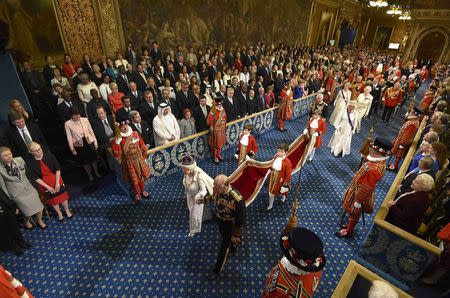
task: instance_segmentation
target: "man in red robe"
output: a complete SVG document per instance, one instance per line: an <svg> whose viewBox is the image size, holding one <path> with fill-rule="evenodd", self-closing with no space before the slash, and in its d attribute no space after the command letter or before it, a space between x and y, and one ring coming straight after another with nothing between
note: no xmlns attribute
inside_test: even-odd
<svg viewBox="0 0 450 298"><path fill-rule="evenodd" d="M327 104L331 103L334 99L334 97L336 86L336 81L332 70L329 70L328 72L327 79L325 83L324 100Z"/></svg>
<svg viewBox="0 0 450 298"><path fill-rule="evenodd" d="M269 204L265 211L269 211L272 210L274 201L276 196L281 196L282 203L284 203L289 192L292 172L292 166L291 162L286 155L289 149L289 145L285 143L281 143L278 148L278 151L274 157L274 161L271 170L269 178L269 187L268 191L269 195Z"/></svg>
<svg viewBox="0 0 450 298"><path fill-rule="evenodd" d="M429 107L433 101L434 99L436 89L434 89L431 85L430 88L427 90L425 92L421 101L419 105L419 109L425 112L427 112Z"/></svg>
<svg viewBox="0 0 450 298"><path fill-rule="evenodd" d="M393 147L391 151L393 157L395 155L395 160L394 164L390 164L389 170L397 170L400 161L406 154L413 140L418 129L420 123L419 118L422 113L422 111L415 107L409 113L407 117L406 122L402 125L396 138L393 143Z"/></svg>
<svg viewBox="0 0 450 298"><path fill-rule="evenodd" d="M305 129L303 133L309 136L311 144L308 148L308 151L306 156L308 161L311 162L314 156L316 148L319 148L322 144L322 136L326 131L326 124L325 120L321 116L321 110L317 109L313 113L312 117L309 120Z"/></svg>
<svg viewBox="0 0 450 298"><path fill-rule="evenodd" d="M246 124L243 131L240 135L239 138L238 148L236 153L235 156L238 160L238 166L248 159L253 158L256 154L258 150L258 146L256 142L256 140L251 134L253 127L251 124Z"/></svg>
<svg viewBox="0 0 450 298"><path fill-rule="evenodd" d="M221 155L221 148L225 145L226 141L226 128L227 116L225 110L222 105L223 100L221 97L217 97L214 99L215 105L211 109L207 117L207 124L209 127L209 133L208 138L209 144L213 152L213 158L215 163L217 163L224 160Z"/></svg>
<svg viewBox="0 0 450 298"><path fill-rule="evenodd" d="M344 195L342 200L343 208L349 215L348 224L342 226L342 229L338 232L336 232L336 236L340 238L352 238L354 229L360 217L362 212L370 214L373 213L374 207L374 194L376 185L381 179L385 172L386 164L392 144L388 140L381 138L376 138L371 145L367 159L367 161L358 169Z"/></svg>
<svg viewBox="0 0 450 298"><path fill-rule="evenodd" d="M280 246L284 256L272 270L268 273L262 296L264 298L277 298L284 297L289 298L293 297L304 298L312 298L320 282L322 271L326 263L326 259L323 252L323 243L319 237L313 232L305 228L297 227L290 231L283 234L280 240Z"/></svg>
<svg viewBox="0 0 450 298"><path fill-rule="evenodd" d="M111 146L113 157L120 158L124 177L127 177L133 188L135 193L134 201L138 204L141 200L141 197L148 198L149 194L145 189L145 182L150 176L150 169L146 162L147 154L147 147L138 132L132 130L129 126L129 120L123 120L119 122L120 135L116 137Z"/></svg>
<svg viewBox="0 0 450 298"><path fill-rule="evenodd" d="M280 92L280 100L281 100L280 104L278 108L277 114L279 130L284 132L288 130L286 129L285 128L284 123L287 119L288 120L292 119L293 111L293 92L291 89L291 83L289 80L285 85L284 89Z"/></svg>
<svg viewBox="0 0 450 298"><path fill-rule="evenodd" d="M388 88L385 92L383 96L384 108L382 116L382 120L386 123L388 123L391 116L394 111L395 108L401 104L403 96L400 83L396 82L393 87Z"/></svg>

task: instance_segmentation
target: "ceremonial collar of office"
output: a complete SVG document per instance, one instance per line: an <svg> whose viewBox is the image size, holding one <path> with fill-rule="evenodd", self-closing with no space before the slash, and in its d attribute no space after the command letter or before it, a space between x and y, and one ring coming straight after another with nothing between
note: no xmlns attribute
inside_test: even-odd
<svg viewBox="0 0 450 298"><path fill-rule="evenodd" d="M132 127L128 127L128 131L124 133L125 132L121 132L121 136L123 137L127 137L131 136L132 132L133 132L131 128Z"/></svg>
<svg viewBox="0 0 450 298"><path fill-rule="evenodd" d="M367 157L367 160L374 162L384 161L388 159L389 157L390 156L378 157L374 157L369 154Z"/></svg>
<svg viewBox="0 0 450 298"><path fill-rule="evenodd" d="M306 275L310 273L305 271L304 271L294 265L292 265L286 257L283 257L280 262L287 271L294 274L301 275Z"/></svg>

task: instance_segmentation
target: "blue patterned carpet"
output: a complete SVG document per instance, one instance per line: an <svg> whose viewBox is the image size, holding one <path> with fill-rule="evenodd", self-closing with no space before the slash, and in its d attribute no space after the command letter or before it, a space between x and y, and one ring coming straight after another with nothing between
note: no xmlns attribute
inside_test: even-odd
<svg viewBox="0 0 450 298"><path fill-rule="evenodd" d="M230 258L221 275L216 281L210 282L205 279L206 273L213 267L217 255L220 236L215 222L204 224L202 233L191 239L187 238L188 228L188 213L181 183L181 173L177 173L148 186L153 198L137 206L124 196L116 183L107 182L96 192L88 196L73 198L70 205L77 215L73 220L60 223L52 219L47 230L43 231L37 229L23 232L34 246L21 257L10 254L0 254L0 262L28 287L35 297L260 297L266 274L282 256L278 244L281 229L287 222L291 208L290 204L278 205L268 214L260 212L267 204L267 193L265 188L248 210L248 216L243 238L245 243ZM340 200L360 161L359 150L372 123L365 118L360 134L354 135L352 146L352 154L343 158L335 158L326 146L319 149L313 162L305 166L301 176L302 190L300 199L299 218L300 224L316 232L323 240L328 261L316 297L330 297L349 261L353 258L373 223L373 215L366 217L366 225L358 224L355 240L341 240L334 236L342 213ZM280 141L292 142L304 129L307 119L303 117L287 124L288 133L283 133L273 130L257 138L260 148L257 159L266 161L272 157ZM217 166L209 160L200 161L200 166L212 176L221 173L231 174L236 165L232 149L225 152L226 161ZM378 120L375 124L375 135L392 139L396 136L404 110L393 117L389 126ZM388 171L376 190L376 211L379 206L396 174ZM324 137L324 145L328 144L334 130L330 125ZM295 175L293 183L299 178Z"/></svg>

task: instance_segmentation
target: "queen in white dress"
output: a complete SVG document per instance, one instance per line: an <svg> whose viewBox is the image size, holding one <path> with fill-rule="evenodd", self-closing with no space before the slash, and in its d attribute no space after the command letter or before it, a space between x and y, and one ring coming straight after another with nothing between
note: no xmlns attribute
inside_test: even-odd
<svg viewBox="0 0 450 298"><path fill-rule="evenodd" d="M331 152L337 157L340 153L343 156L350 154L351 146L352 136L355 130L355 122L356 114L354 111L356 105L355 101L349 101L347 107L339 116L339 121L336 127L336 129L328 145L331 149Z"/></svg>
<svg viewBox="0 0 450 298"><path fill-rule="evenodd" d="M348 102L349 102L351 98L350 83L344 83L344 88L337 93L334 103L334 109L332 115L331 115L329 120L330 124L334 126L336 128L339 123L341 119L342 113L346 110Z"/></svg>

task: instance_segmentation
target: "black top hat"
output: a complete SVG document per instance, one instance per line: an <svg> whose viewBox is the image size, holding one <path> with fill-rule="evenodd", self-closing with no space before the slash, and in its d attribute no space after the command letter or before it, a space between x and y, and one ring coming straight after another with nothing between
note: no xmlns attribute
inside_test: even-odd
<svg viewBox="0 0 450 298"><path fill-rule="evenodd" d="M423 113L423 111L417 107L415 105L413 109L414 111L417 115L422 115Z"/></svg>
<svg viewBox="0 0 450 298"><path fill-rule="evenodd" d="M217 103L222 103L223 102L223 98L220 96L216 97L215 96L214 101Z"/></svg>
<svg viewBox="0 0 450 298"><path fill-rule="evenodd" d="M128 125L130 123L128 119L126 118L120 118L119 120L118 118L119 127L123 127L124 125Z"/></svg>
<svg viewBox="0 0 450 298"><path fill-rule="evenodd" d="M393 145L391 142L384 138L375 138L373 142L371 143L371 147L379 152L383 154L388 155L390 154L390 150L392 149Z"/></svg>
<svg viewBox="0 0 450 298"><path fill-rule="evenodd" d="M287 235L283 235L280 239L280 246L284 255L289 261L292 264L304 271L311 272L317 272L323 269L326 263L326 259L323 253L323 242L315 233L305 228L297 227L289 232Z"/></svg>

